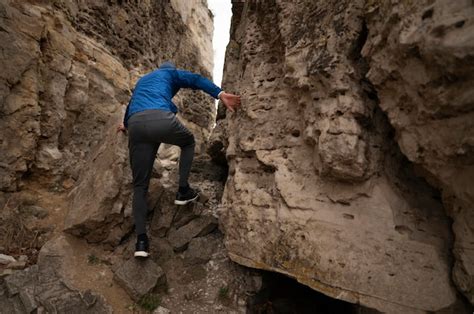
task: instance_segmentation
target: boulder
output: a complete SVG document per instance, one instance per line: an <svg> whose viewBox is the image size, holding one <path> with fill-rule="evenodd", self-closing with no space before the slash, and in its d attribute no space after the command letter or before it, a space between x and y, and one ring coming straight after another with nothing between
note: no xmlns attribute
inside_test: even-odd
<svg viewBox="0 0 474 314"><path fill-rule="evenodd" d="M187 249L184 254L184 262L189 265L201 264L205 264L211 259L212 255L216 250L219 243L217 238L211 236L199 237L194 238L190 241Z"/></svg>
<svg viewBox="0 0 474 314"><path fill-rule="evenodd" d="M188 244L193 238L206 235L213 231L217 226L217 219L211 216L200 216L187 224L183 226L178 229L171 229L168 236L169 241L173 247L174 250L178 252L186 249Z"/></svg>
<svg viewBox="0 0 474 314"><path fill-rule="evenodd" d="M160 237L165 237L167 234L175 218L178 206L174 205L175 194L170 189L166 189L159 200L156 205L155 210L152 221L150 226L151 234Z"/></svg>
<svg viewBox="0 0 474 314"><path fill-rule="evenodd" d="M137 301L142 297L156 288L166 283L166 278L164 273L160 266L159 266L152 260L150 258L146 259L138 259L132 258L125 262L117 268L114 274L114 279L125 289L132 299Z"/></svg>
<svg viewBox="0 0 474 314"><path fill-rule="evenodd" d="M90 155L88 163L90 167L81 176L76 187L70 193L69 211L65 221L65 231L85 238L90 242L99 242L104 241L113 246L117 245L123 236L131 231L132 225L131 209L128 205L131 192L129 188L131 177L130 169L128 163L126 137L116 133L114 127L120 119L120 114L109 121L109 128L103 142L97 145Z"/></svg>

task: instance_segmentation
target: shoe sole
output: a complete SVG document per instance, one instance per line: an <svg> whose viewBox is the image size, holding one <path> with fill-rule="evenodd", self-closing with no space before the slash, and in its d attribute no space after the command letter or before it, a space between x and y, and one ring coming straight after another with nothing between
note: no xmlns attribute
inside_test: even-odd
<svg viewBox="0 0 474 314"><path fill-rule="evenodd" d="M185 205L198 199L199 198L199 194L197 195L193 198L188 200L176 200L175 199L174 204L179 205Z"/></svg>
<svg viewBox="0 0 474 314"><path fill-rule="evenodd" d="M149 257L150 254L148 252L144 251L137 251L134 253L134 257L145 258Z"/></svg>

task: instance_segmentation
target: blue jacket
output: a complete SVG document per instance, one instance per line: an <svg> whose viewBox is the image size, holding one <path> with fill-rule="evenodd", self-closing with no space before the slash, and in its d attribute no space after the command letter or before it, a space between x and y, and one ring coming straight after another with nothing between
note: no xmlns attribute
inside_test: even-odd
<svg viewBox="0 0 474 314"><path fill-rule="evenodd" d="M133 114L142 111L152 109L159 109L165 111L170 111L175 113L179 110L172 101L173 98L180 88L200 89L217 99L219 94L222 90L211 81L197 74L188 71L178 70L171 62L166 62L156 70L140 78L137 83L130 101L127 107L124 119L124 124L127 128L127 121Z"/></svg>

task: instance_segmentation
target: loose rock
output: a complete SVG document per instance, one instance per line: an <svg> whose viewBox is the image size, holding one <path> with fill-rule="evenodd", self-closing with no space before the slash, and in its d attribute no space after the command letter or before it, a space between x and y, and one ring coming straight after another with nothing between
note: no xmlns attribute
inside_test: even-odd
<svg viewBox="0 0 474 314"><path fill-rule="evenodd" d="M213 231L217 226L217 221L214 217L210 216L202 216L194 220L193 220L186 225L176 230L174 229L170 230L168 238L175 251L182 251L186 248L188 244L194 237L203 236Z"/></svg>
<svg viewBox="0 0 474 314"><path fill-rule="evenodd" d="M218 244L218 242L215 238L207 236L208 237L200 237L194 238L190 241L187 249L184 254L184 260L186 264L190 265L199 264L203 264L210 260L213 252L215 251Z"/></svg>
<svg viewBox="0 0 474 314"><path fill-rule="evenodd" d="M161 306L160 306L154 310L153 313L154 314L168 314L172 312L168 309Z"/></svg>
<svg viewBox="0 0 474 314"><path fill-rule="evenodd" d="M163 285L166 281L165 275L161 268L152 260L150 258L146 259L138 259L132 258L120 265L116 271L115 270L114 278L127 292L136 302L143 296L152 291L156 287Z"/></svg>
<svg viewBox="0 0 474 314"><path fill-rule="evenodd" d="M12 269L21 269L25 268L26 264L26 262L24 261L14 261L16 262L12 262L7 265L7 268Z"/></svg>
<svg viewBox="0 0 474 314"><path fill-rule="evenodd" d="M8 255L2 254L0 254L0 264L6 265L12 262L16 262L16 259L13 257Z"/></svg>

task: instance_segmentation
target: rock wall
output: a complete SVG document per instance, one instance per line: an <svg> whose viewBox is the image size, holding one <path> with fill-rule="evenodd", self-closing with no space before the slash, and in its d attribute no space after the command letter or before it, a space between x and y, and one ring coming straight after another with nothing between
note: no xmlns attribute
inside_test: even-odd
<svg viewBox="0 0 474 314"><path fill-rule="evenodd" d="M157 67L162 61L173 60L177 66L209 76L212 71L212 17L205 1L194 2L192 7L174 6L168 1L86 1L61 0L57 1L0 1L0 39L2 51L0 82L0 157L0 194L26 190L31 182L37 182L45 188L60 193L69 193L70 209L65 225L66 229L91 241L108 241L115 246L130 229L130 178L127 153L127 137L114 134L114 128L121 120L135 81L141 75ZM187 91L174 99L181 111L181 117L196 136L198 150L207 141L215 116L214 101L202 92ZM178 156L177 151L162 146L163 159L174 162Z"/></svg>
<svg viewBox="0 0 474 314"><path fill-rule="evenodd" d="M180 67L197 71L209 76L212 71L212 47L210 39L199 42L193 39L196 35L207 37L212 31L212 17L202 13L207 10L206 2L195 3L199 13L177 11L167 2L145 2L139 5L131 1L81 1L63 0L54 2L30 1L1 1L0 8L2 23L1 41L3 52L0 90L2 135L1 140L0 190L5 191L16 191L21 185L21 176L39 173L54 176L59 183L68 178L77 180L84 165L83 161L93 147L102 140L106 123L115 113L117 122L128 101L131 89L138 76L157 67L163 60L172 60ZM208 135L212 124L214 108L212 99L197 93L190 93L186 103L179 97L176 102L183 110L183 116L197 133L198 138L202 143ZM199 27L190 28L196 14L199 18ZM185 14L190 24L185 24L182 18Z"/></svg>
<svg viewBox="0 0 474 314"><path fill-rule="evenodd" d="M370 68L367 77L374 85L380 99L380 106L387 115L396 132L397 141L403 154L418 167L419 173L442 192L442 200L446 211L453 220L452 229L455 239L453 250L455 261L452 275L455 283L460 291L474 304L474 141L474 73L474 4L469 1L438 1L400 6L394 6L387 3L382 5L368 7L367 24L371 32L362 53L369 63ZM404 17L400 23L396 21Z"/></svg>
<svg viewBox="0 0 474 314"><path fill-rule="evenodd" d="M225 231L226 245L232 260L247 266L284 273L311 287L328 295L388 312L416 312L450 310L463 303L464 297L473 302L473 220L472 125L473 34L474 8L470 1L233 1L233 16L230 42L227 48L223 88L243 95L243 109L233 114L226 114L221 107L210 151L216 161L228 160L229 174L223 198L221 225Z"/></svg>

